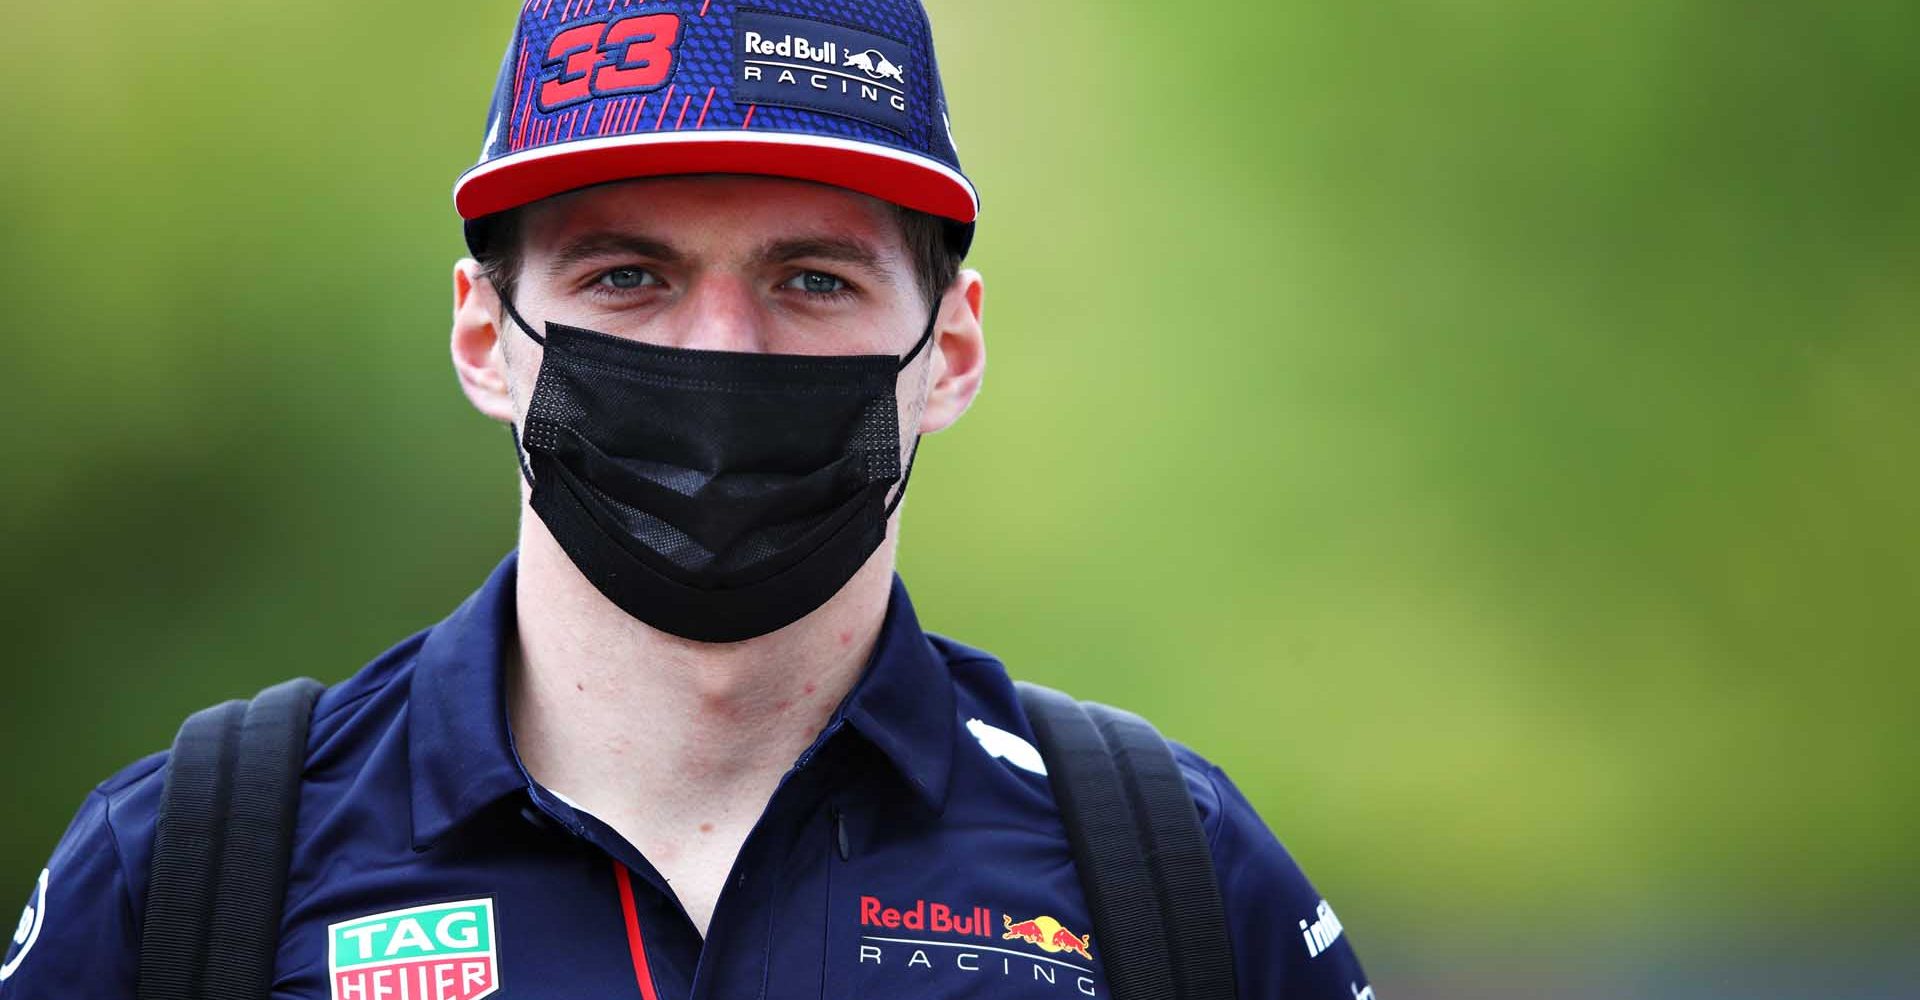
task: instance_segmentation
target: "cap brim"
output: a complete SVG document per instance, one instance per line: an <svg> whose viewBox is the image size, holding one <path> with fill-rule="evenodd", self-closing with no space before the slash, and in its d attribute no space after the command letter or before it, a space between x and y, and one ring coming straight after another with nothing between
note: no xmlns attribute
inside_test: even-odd
<svg viewBox="0 0 1920 1000"><path fill-rule="evenodd" d="M522 151L479 164L461 176L454 189L456 209L465 220L477 219L564 192L618 180L697 173L742 173L813 181L848 188L912 209L966 224L977 219L978 197L970 183L954 169L924 156L871 144L825 137L734 130L702 132L658 133L590 138Z"/></svg>

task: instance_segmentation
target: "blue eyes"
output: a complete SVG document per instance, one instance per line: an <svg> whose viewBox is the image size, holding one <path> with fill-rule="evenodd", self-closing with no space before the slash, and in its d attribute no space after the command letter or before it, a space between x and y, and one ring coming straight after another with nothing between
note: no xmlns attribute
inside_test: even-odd
<svg viewBox="0 0 1920 1000"><path fill-rule="evenodd" d="M808 271L797 275L785 283L783 287L795 288L812 294L823 295L832 295L845 291L847 286L844 280L829 274Z"/></svg>
<svg viewBox="0 0 1920 1000"><path fill-rule="evenodd" d="M639 289L664 285L663 281L653 272L641 267L618 267L600 274L594 281L595 290L603 294L631 292ZM780 288L803 292L810 296L829 298L846 294L851 290L848 281L831 274L814 271L803 271L781 283Z"/></svg>
<svg viewBox="0 0 1920 1000"><path fill-rule="evenodd" d="M659 279L650 272L637 268L617 268L602 274L598 283L607 288L622 291L633 290L644 286L660 284Z"/></svg>

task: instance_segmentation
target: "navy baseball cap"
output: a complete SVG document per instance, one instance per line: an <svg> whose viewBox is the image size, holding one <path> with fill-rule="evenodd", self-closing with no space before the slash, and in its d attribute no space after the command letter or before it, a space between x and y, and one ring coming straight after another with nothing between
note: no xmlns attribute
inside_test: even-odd
<svg viewBox="0 0 1920 1000"><path fill-rule="evenodd" d="M750 5L720 0L528 0L523 6L496 85L480 160L455 183L454 201L475 252L485 244L486 217L560 193L611 181L663 175L718 172L786 177L835 185L942 218L958 251L966 251L978 211L978 194L960 169L926 12L918 0L758 0Z"/></svg>

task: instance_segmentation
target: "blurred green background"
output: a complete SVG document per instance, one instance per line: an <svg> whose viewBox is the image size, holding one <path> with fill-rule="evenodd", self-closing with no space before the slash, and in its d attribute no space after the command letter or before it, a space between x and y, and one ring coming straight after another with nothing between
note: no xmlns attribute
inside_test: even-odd
<svg viewBox="0 0 1920 1000"><path fill-rule="evenodd" d="M921 452L901 565L928 626L998 652L1016 673L1141 710L1232 772L1340 912L1385 996L1920 996L1916 679L1920 586L1920 5L1904 2L1250 2L1192 6L932 1L956 136L986 206L973 263L988 275L989 379L972 414ZM456 605L513 542L516 477L506 434L465 405L446 358L450 263L463 252L448 190L473 156L515 5L103 3L15 8L0 44L0 273L8 422L0 518L6 789L0 872L22 895L88 787L165 743L188 711L299 672L335 680Z"/></svg>

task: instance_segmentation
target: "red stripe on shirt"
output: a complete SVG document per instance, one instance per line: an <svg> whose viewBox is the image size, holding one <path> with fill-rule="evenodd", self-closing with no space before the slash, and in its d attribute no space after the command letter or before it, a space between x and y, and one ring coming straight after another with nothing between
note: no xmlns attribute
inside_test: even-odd
<svg viewBox="0 0 1920 1000"><path fill-rule="evenodd" d="M645 953L644 940L640 929L630 875L625 865L615 860L613 864L637 983L643 1000L658 1000Z"/></svg>

